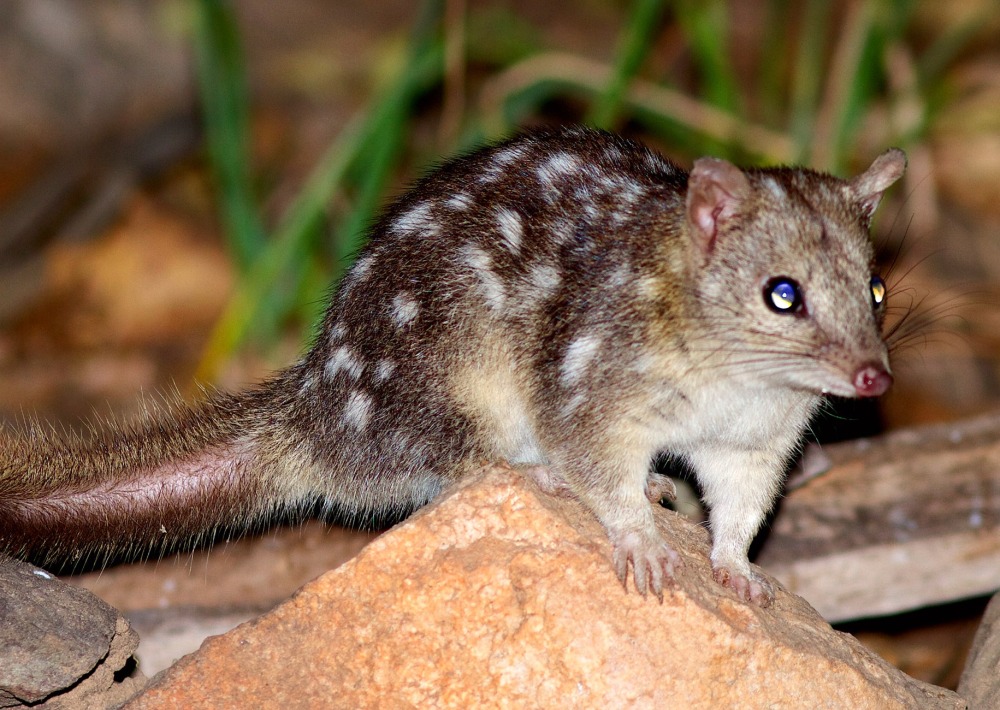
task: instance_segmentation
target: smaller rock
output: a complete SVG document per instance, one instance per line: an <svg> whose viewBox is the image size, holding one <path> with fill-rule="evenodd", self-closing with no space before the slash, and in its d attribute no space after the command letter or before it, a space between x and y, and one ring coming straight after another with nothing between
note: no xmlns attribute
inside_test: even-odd
<svg viewBox="0 0 1000 710"><path fill-rule="evenodd" d="M43 570L3 556L0 560L0 707L87 708L117 707L142 687L145 678L137 671L119 682L115 676L126 667L138 643L138 637L115 609L85 590L62 582Z"/></svg>

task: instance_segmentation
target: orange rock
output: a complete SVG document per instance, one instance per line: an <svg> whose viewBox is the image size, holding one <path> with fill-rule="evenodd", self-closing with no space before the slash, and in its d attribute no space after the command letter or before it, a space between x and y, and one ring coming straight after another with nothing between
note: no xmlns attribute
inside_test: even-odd
<svg viewBox="0 0 1000 710"><path fill-rule="evenodd" d="M805 601L778 588L776 602L766 610L743 603L713 581L707 559L708 538L704 530L665 510L658 521L686 563L664 603L623 590L614 576L604 530L575 501L544 496L515 472L497 468L464 485L372 543L350 562L310 583L274 611L207 643L163 674L130 708L192 707L424 707L727 708L731 707L958 708L965 704L952 692L913 680L875 656L848 635L834 632Z"/></svg>

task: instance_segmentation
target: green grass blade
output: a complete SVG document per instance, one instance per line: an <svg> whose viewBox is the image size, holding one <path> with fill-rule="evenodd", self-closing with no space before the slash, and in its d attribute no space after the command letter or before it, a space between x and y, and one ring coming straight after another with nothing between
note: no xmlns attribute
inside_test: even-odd
<svg viewBox="0 0 1000 710"><path fill-rule="evenodd" d="M822 88L827 32L832 4L822 0L806 0L798 49L793 65L791 96L791 112L789 128L797 146L796 162L807 163L810 157L816 117Z"/></svg>
<svg viewBox="0 0 1000 710"><path fill-rule="evenodd" d="M205 126L207 151L220 198L223 227L231 251L241 270L245 270L263 250L265 233L252 187L249 151L249 109L245 64L232 6L224 0L195 0L194 42L196 50L198 79Z"/></svg>
<svg viewBox="0 0 1000 710"><path fill-rule="evenodd" d="M729 56L728 41L728 22L729 12L726 0L677 0L676 5L677 18L688 40L701 76L701 93L711 104L737 115L741 112L741 102L740 86Z"/></svg>
<svg viewBox="0 0 1000 710"><path fill-rule="evenodd" d="M326 205L333 191L342 180L355 156L355 147L359 144L365 129L365 117L361 116L354 119L340 134L321 159L263 253L254 262L230 299L208 342L196 375L199 380L212 381L219 365L244 342L253 325L261 306L280 277L291 270L307 251L308 241L318 229Z"/></svg>
<svg viewBox="0 0 1000 710"><path fill-rule="evenodd" d="M631 11L617 54L613 76L605 91L600 95L585 118L585 122L604 128L612 127L621 109L624 95L630 80L636 74L647 55L659 27L665 4L664 0L636 0Z"/></svg>
<svg viewBox="0 0 1000 710"><path fill-rule="evenodd" d="M297 300L316 301L310 295L302 293L301 282L307 273L313 244L325 221L330 197L344 182L353 167L358 166L363 177L358 202L344 224L347 231L341 230L336 253L346 260L360 245L364 230L376 212L380 195L402 143L409 108L417 94L440 79L443 63L443 48L440 41L424 40L418 36L400 76L368 112L351 122L328 149L275 230L273 239L242 280L213 332L197 372L200 379L211 380L218 366L259 328L267 329L275 314L283 315L289 312Z"/></svg>

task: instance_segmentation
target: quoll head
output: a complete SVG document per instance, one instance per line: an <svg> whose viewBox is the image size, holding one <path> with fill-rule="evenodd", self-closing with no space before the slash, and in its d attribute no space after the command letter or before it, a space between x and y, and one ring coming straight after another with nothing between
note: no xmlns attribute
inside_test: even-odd
<svg viewBox="0 0 1000 710"><path fill-rule="evenodd" d="M848 181L800 168L779 168L744 171L723 160L706 158L696 161L689 178L686 200L686 225L689 279L698 320L715 349L711 356L723 367L783 386L846 397L871 397L883 394L892 384L887 348L881 333L887 297L886 284L875 270L874 253L869 234L870 222L885 190L902 175L907 160L901 150L892 149L878 157L864 173Z"/></svg>

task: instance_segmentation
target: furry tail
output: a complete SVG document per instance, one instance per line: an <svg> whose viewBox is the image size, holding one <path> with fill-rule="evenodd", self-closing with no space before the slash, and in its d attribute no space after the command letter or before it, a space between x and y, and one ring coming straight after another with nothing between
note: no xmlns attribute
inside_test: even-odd
<svg viewBox="0 0 1000 710"><path fill-rule="evenodd" d="M301 445L288 439L287 428L280 428L279 382L237 395L218 395L195 407L162 409L145 416L139 422L76 438L43 434L37 425L21 435L0 432L0 552L43 562L82 562L93 556L146 555L180 541L195 541L220 529L244 528L308 498L306 491L291 491L279 484L282 472L304 460Z"/></svg>

